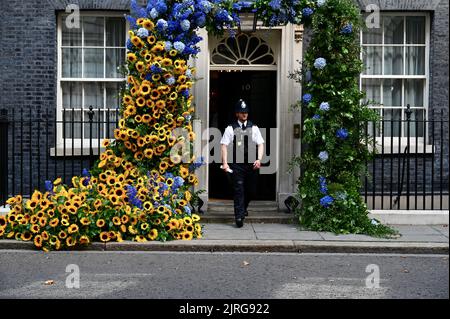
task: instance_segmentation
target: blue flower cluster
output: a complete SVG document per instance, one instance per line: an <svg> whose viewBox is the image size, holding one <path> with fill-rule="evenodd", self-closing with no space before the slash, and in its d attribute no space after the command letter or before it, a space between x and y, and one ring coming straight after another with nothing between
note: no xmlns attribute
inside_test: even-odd
<svg viewBox="0 0 450 319"><path fill-rule="evenodd" d="M321 193L323 194L327 194L328 190L326 182L326 178L322 176L319 176L320 190Z"/></svg>
<svg viewBox="0 0 450 319"><path fill-rule="evenodd" d="M170 50L173 46L179 53L187 56L198 54L199 48L195 45L203 39L195 34L195 30L205 26L207 22L212 20L217 28L221 30L225 27L231 27L237 18L237 14L226 10L222 6L223 0L214 0L211 2L207 0L187 0L180 2L171 3L169 7L167 0L149 0L145 8L138 5L136 0L131 0L131 16L126 16L132 29L137 28L136 22L138 18L147 18L152 19L155 24L156 37L161 40L166 40L166 50ZM139 28L136 33L138 37L147 37L150 32L144 28ZM126 46L131 50L132 46L129 41Z"/></svg>
<svg viewBox="0 0 450 319"><path fill-rule="evenodd" d="M194 171L200 167L205 164L204 159L204 158L202 155L200 158L194 161L194 163L190 164L189 169L190 172L192 172Z"/></svg>
<svg viewBox="0 0 450 319"><path fill-rule="evenodd" d="M302 99L304 104L308 104L310 103L312 99L312 95L308 93L306 94L304 94Z"/></svg>
<svg viewBox="0 0 450 319"><path fill-rule="evenodd" d="M54 194L53 189L53 185L52 181L46 180L45 183L45 190L53 195Z"/></svg>
<svg viewBox="0 0 450 319"><path fill-rule="evenodd" d="M347 130L345 128L341 128L337 130L336 135L337 137L341 139L345 139L347 138L349 134Z"/></svg>
<svg viewBox="0 0 450 319"><path fill-rule="evenodd" d="M351 34L353 31L353 25L350 23L347 24L342 28L341 33L344 34Z"/></svg>
<svg viewBox="0 0 450 319"><path fill-rule="evenodd" d="M328 111L330 108L329 103L327 102L322 102L319 107L321 111Z"/></svg>
<svg viewBox="0 0 450 319"><path fill-rule="evenodd" d="M321 70L325 68L327 64L327 63L326 59L320 57L316 59L314 63L314 67L317 69Z"/></svg>
<svg viewBox="0 0 450 319"><path fill-rule="evenodd" d="M332 196L328 195L325 196L320 199L320 203L324 208L328 208L334 201L334 198Z"/></svg>
<svg viewBox="0 0 450 319"><path fill-rule="evenodd" d="M127 185L126 188L127 191L127 195L131 204L141 209L143 208L142 201L140 200L136 197L137 193L137 191L135 187L131 185Z"/></svg>
<svg viewBox="0 0 450 319"><path fill-rule="evenodd" d="M85 177L82 183L83 183L84 187L85 186L89 185L90 181L91 175L88 169L84 168L82 171L82 176Z"/></svg>
<svg viewBox="0 0 450 319"><path fill-rule="evenodd" d="M321 151L318 156L321 161L323 162L328 160L329 156L328 152L326 151Z"/></svg>

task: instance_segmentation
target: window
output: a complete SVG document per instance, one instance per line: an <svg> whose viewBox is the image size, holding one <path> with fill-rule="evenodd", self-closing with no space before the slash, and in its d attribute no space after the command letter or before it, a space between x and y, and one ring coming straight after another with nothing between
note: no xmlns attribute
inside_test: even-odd
<svg viewBox="0 0 450 319"><path fill-rule="evenodd" d="M82 143L83 139L100 139L112 137L118 118L118 109L120 105L120 89L125 83L124 75L120 73L119 69L125 62L127 31L126 21L122 15L115 14L81 13L80 28L68 28L66 21L67 14L60 15L58 23L58 99L57 108L59 125L57 133L60 145L64 139L72 139ZM93 106L93 113L89 113L89 106ZM89 123L91 114L93 123Z"/></svg>
<svg viewBox="0 0 450 319"><path fill-rule="evenodd" d="M410 125L410 136L424 137L426 127L422 121L427 120L429 73L428 65L429 57L429 16L425 13L382 13L380 21L380 28L365 29L361 33L362 57L365 68L361 76L361 89L366 92L368 101L374 101L371 107L377 110L385 121L383 129L377 130L376 137L405 137L407 133L407 125L405 125L406 115L407 106L411 106L411 121L418 121L418 125Z"/></svg>

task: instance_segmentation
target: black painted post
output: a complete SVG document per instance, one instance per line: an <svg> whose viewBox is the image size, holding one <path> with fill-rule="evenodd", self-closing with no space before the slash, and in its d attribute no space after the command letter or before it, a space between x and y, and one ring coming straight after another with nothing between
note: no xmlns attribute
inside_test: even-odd
<svg viewBox="0 0 450 319"><path fill-rule="evenodd" d="M8 124L7 110L3 108L0 112L0 205L5 205L8 197L8 128L9 122Z"/></svg>

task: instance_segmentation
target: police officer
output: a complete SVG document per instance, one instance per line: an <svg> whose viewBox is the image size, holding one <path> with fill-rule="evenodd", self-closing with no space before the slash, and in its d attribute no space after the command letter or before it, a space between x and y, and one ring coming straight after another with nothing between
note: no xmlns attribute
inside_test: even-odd
<svg viewBox="0 0 450 319"><path fill-rule="evenodd" d="M258 170L261 166L261 161L264 151L264 140L258 127L247 119L249 110L248 106L244 100L240 99L235 105L235 113L237 120L232 123L227 127L221 140L222 169L232 175L234 198L234 211L236 224L238 228L243 226L245 217L248 213L247 209L250 201L254 195L256 187L256 181ZM228 165L228 154L233 153L233 161Z"/></svg>

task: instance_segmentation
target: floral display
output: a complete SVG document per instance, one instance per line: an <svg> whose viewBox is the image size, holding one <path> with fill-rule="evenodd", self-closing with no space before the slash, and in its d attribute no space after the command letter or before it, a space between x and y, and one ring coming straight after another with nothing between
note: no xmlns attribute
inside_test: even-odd
<svg viewBox="0 0 450 319"><path fill-rule="evenodd" d="M28 200L19 195L9 198L10 212L5 216L0 216L0 238L32 241L36 247L46 251L72 248L98 241L104 242L130 240L141 242L149 240L189 240L202 237L201 217L191 212L192 186L199 184L195 172L204 162L192 155L192 143L195 138L191 121L194 112L192 90L195 79L195 70L186 62L199 53L197 29L204 27L212 34L221 34L228 29L233 36L233 28L239 24L239 10L253 10L267 27L291 23L312 25L315 36L307 53L304 65L307 78L302 99L306 117L304 140L309 146L302 159L302 169L305 173L300 182L300 220L305 226L315 229L336 231L376 233L386 229L378 223L371 223L367 217L367 210L359 195L359 173L368 154L359 137L360 123L372 116L368 109L360 105L361 94L357 81L361 66L356 38L359 22L359 13L351 0L261 0L251 1L215 0L151 0L143 7L131 0L131 15L125 17L130 22L129 39L126 44L127 86L121 93L122 102L118 127L114 131L114 140L103 140L105 150L93 167L72 178L71 185L64 185L59 177L54 181L45 181L45 191L36 190Z"/></svg>

